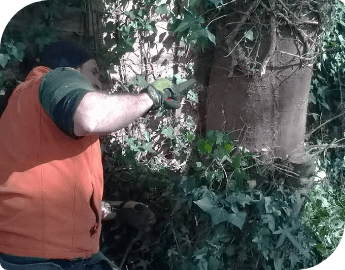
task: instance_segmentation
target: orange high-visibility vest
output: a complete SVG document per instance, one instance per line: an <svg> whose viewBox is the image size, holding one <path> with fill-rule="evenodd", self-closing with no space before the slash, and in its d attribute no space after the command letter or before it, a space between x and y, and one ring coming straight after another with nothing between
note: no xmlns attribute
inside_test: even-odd
<svg viewBox="0 0 345 270"><path fill-rule="evenodd" d="M59 129L43 109L39 100L39 88L43 75L50 71L47 67L37 67L30 72L25 81L14 90L7 107L0 119L0 253L10 254L19 256L66 259L86 258L98 252L101 228L101 203L103 191L103 176L100 145L98 136L86 136L79 139L72 138Z"/></svg>

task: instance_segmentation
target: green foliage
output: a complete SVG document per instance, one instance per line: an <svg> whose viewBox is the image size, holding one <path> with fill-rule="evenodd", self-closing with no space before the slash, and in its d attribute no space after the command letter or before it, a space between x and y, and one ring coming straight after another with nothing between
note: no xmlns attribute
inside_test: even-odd
<svg viewBox="0 0 345 270"><path fill-rule="evenodd" d="M216 45L216 39L213 33L209 30L207 26L204 18L197 13L195 2L190 3L189 9L184 9L183 8L184 12L177 14L172 14L171 32L172 31L177 34L178 37L183 39L188 43L193 44L197 44L204 50L210 41ZM198 4L200 6L209 1L199 1Z"/></svg>
<svg viewBox="0 0 345 270"><path fill-rule="evenodd" d="M313 188L309 193L303 214L303 221L312 231L316 235L317 241L316 248L325 260L337 247L343 234L344 226L344 163L345 153L343 144L341 143L344 133L343 117L344 109L344 93L345 76L344 71L345 55L344 57L345 43L344 37L345 31L345 6L341 1L337 1L335 8L334 19L334 24L326 31L324 36L322 53L319 61L315 66L315 70L311 88L310 101L310 123L311 135L309 139L311 150L315 144L317 150L316 154L321 154L318 163L320 170L325 172L325 177L322 183Z"/></svg>
<svg viewBox="0 0 345 270"><path fill-rule="evenodd" d="M308 200L305 205L305 208L303 212L303 222L314 231L318 241L316 248L325 260L332 254L339 244L342 237L345 225L345 193L340 193L330 186L323 184L319 184L310 191L308 195Z"/></svg>
<svg viewBox="0 0 345 270"><path fill-rule="evenodd" d="M197 142L197 148L200 154L201 160L190 166L190 173L197 175L198 178L214 188L221 188L234 189L236 190L243 189L245 184L245 180L249 180L250 176L255 178L255 175L251 169L255 162L251 153L249 153L244 149L238 146L235 150L234 144L230 139L229 135L225 133L217 131L209 131L204 138L200 138Z"/></svg>
<svg viewBox="0 0 345 270"><path fill-rule="evenodd" d="M344 53L345 47L345 41L344 37L345 33L345 6L341 1L337 1L335 7L335 11L333 15L333 24L325 31L320 58L316 65L309 99L311 107L311 112L316 124L319 124L343 111L344 95L345 73L344 75L345 63L345 57ZM334 121L332 123L333 127L329 126L327 127L330 131L334 130L338 133L336 137L340 136L337 130L340 122ZM320 137L320 133L316 134Z"/></svg>
<svg viewBox="0 0 345 270"><path fill-rule="evenodd" d="M342 141L344 133L343 117L344 109L344 90L345 76L344 71L345 55L344 57L345 43L344 37L345 31L345 6L341 1L337 1L335 7L335 11L333 15L333 24L325 31L320 58L316 65L309 99L310 103L310 108L309 129L311 130L309 138L310 148L313 149L313 144L318 152L309 151L315 155L319 155L318 162L321 171L325 171L325 177L322 183L313 188L309 193L303 214L303 221L313 232L316 236L317 240L316 248L323 258L327 258L335 250L338 245L342 235L344 227L344 161L345 153Z"/></svg>
<svg viewBox="0 0 345 270"><path fill-rule="evenodd" d="M41 59L44 46L48 45L60 39L66 38L70 30L74 37L76 29L66 29L64 20L66 20L66 14L83 14L85 1L59 0L54 1L44 1L35 3L26 7L13 17L6 27L1 38L0 57L0 81L1 93L8 98L13 89L22 81L33 67L41 64ZM0 115L5 104L5 97L3 102L0 98ZM73 41L80 41L80 36ZM62 35L60 29L64 29ZM62 28L61 23L65 25Z"/></svg>
<svg viewBox="0 0 345 270"><path fill-rule="evenodd" d="M136 200L148 204L157 216L157 222L152 229L134 244L128 255L124 252L138 232L113 224L105 224L102 237L102 251L119 263L126 256L126 264L128 269L239 269L297 269L310 267L320 262L319 253L325 259L335 248L339 240L341 228L344 224L343 195L334 188L318 187L310 193L302 223L293 206L303 201L298 193L268 181L274 172L270 166L261 162L256 156L237 146L227 133L211 130L204 138L195 133L195 125L191 117L182 118L168 117L158 124L157 128L148 128L151 119L147 118L137 125L126 130L128 134L106 138L103 144L105 180L105 198L113 200ZM105 46L100 54L110 63L117 64L125 53L133 51L137 41L141 51L145 45L154 46L157 36L162 43L172 36L205 49L209 44L214 44L218 41L213 33L215 22L226 17L223 9L238 1L207 0L171 1L131 1L132 5L126 0L119 1L107 0L110 20L103 25ZM311 100L317 109L314 113L316 120L326 113L338 113L343 102L344 68L344 6L338 1L335 25L326 33L323 46L322 63L317 65L318 71L314 77ZM43 24L27 23L28 27L23 33L14 28L5 33L0 53L1 76L4 68L11 68L31 54L35 55L57 38L50 20L57 10L47 8L42 16ZM253 42L268 30L261 20L256 20L258 28L245 25L230 48L241 41L247 52L253 52ZM342 182L344 171L344 153L333 152L326 156L323 164L332 179ZM147 58L143 57L146 71L129 81L127 90L131 91L132 86L147 87ZM81 5L84 1L59 0L48 3L61 2L63 10ZM157 24L162 20L169 20L169 29L158 37ZM262 6L255 14L256 19L267 16ZM195 93L191 92L188 96L189 100L197 101ZM261 1L270 8L273 1ZM247 10L245 5L241 13L233 12L240 15ZM146 129L138 135L135 131ZM259 185L259 180L265 184Z"/></svg>
<svg viewBox="0 0 345 270"><path fill-rule="evenodd" d="M27 46L23 43L21 42L17 42L15 45L12 40L12 43L4 42L3 46L7 49L3 50L7 52L8 53L0 54L0 65L3 67L1 68L5 68L9 61L22 61L24 56L24 51L26 47Z"/></svg>
<svg viewBox="0 0 345 270"><path fill-rule="evenodd" d="M200 12L211 12L221 5L221 1L211 1L207 0L197 1L184 1L180 2L168 0L168 1L155 0L149 1L119 1L107 0L109 15L104 17L104 38L106 50L102 53L109 63L118 64L120 59L128 52L134 52L136 43L142 44L145 43L152 47L158 34L157 25L160 29L159 41L168 49L172 46L170 42L164 43L174 36L176 41L181 39L191 44L200 45L203 49L207 46L209 42L216 43L215 37L208 28L204 19ZM169 29L162 33L162 27L161 22L168 22Z"/></svg>
<svg viewBox="0 0 345 270"><path fill-rule="evenodd" d="M161 1L122 1L118 3L118 1L105 1L108 5L109 15L103 18L104 22L103 33L104 31L105 50L103 57L108 59L108 63L118 64L122 56L128 52L132 52L134 49L134 44L137 42L146 42L153 41L157 34L156 24L167 11L167 4L160 4ZM156 12L156 16L151 16Z"/></svg>
<svg viewBox="0 0 345 270"><path fill-rule="evenodd" d="M110 191L105 196L112 199L126 199L126 195L130 198L147 203L157 216L157 222L147 238L141 240L143 244L128 255L133 261L125 263L129 269L161 269L165 267L171 269L296 269L311 267L319 262L318 255L314 248L315 242L312 236L294 212L294 205L302 200L299 193L286 189L282 186L274 189L271 184L262 185L254 189L250 183L270 173L266 170L262 170L262 163L252 154L239 147L230 138L228 133L217 131L211 131L204 137L199 137L193 134L193 130L177 121L161 127L159 131L173 149L174 156L170 160L158 155L147 156L155 147L153 143L148 149L145 145L151 141L149 134L145 133L143 139L127 139L128 147L121 151L121 155L114 155L115 144L107 151L106 158L113 157L104 164L113 167L111 173L106 169L107 180L105 189ZM116 261L122 261L124 254L105 241L102 250ZM123 234L123 229L118 232L106 227L103 233L105 239L118 238L131 237ZM187 149L192 149L192 152L180 159L178 154L183 152ZM120 171L115 168L121 166L121 175L115 177ZM181 131L176 134L176 127Z"/></svg>

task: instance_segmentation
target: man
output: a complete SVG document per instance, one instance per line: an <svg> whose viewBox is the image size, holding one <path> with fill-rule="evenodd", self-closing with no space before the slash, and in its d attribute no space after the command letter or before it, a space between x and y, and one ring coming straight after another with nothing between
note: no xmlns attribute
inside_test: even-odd
<svg viewBox="0 0 345 270"><path fill-rule="evenodd" d="M138 94L109 95L101 92L102 86L100 82L96 61L90 57L85 50L68 41L60 41L48 48L43 59L45 65L34 68L23 82L14 91L0 120L0 252L1 256L0 263L4 269L110 269L114 266L99 251L99 241L103 214L101 209L103 189L103 180L99 134L106 134L123 128L152 109L163 106L168 109L179 108L179 94L170 89L159 91L152 86Z"/></svg>

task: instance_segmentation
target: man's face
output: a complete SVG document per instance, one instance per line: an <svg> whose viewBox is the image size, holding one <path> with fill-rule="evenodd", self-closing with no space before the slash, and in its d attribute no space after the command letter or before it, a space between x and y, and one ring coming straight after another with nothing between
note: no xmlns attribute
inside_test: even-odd
<svg viewBox="0 0 345 270"><path fill-rule="evenodd" d="M99 79L99 72L96 61L94 59L90 59L77 69L80 73L87 77L91 84L95 90L100 91L102 90L102 85Z"/></svg>

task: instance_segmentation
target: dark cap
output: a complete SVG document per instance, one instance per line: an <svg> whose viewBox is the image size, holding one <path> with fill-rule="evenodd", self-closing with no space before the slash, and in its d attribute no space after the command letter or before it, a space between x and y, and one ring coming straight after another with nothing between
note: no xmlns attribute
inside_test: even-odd
<svg viewBox="0 0 345 270"><path fill-rule="evenodd" d="M74 68L79 66L91 59L91 57L87 50L80 45L67 40L62 40L46 47L43 53L42 64L52 69L60 67L72 67Z"/></svg>

